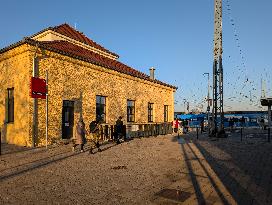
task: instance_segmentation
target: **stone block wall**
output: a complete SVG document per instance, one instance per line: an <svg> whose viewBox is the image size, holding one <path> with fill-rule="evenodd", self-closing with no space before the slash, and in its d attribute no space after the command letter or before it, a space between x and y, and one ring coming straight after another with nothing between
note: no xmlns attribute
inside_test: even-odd
<svg viewBox="0 0 272 205"><path fill-rule="evenodd" d="M29 124L30 116L29 91L31 71L31 62L30 51L31 47L25 44L18 47L8 51L0 55L0 124L2 132L2 139L4 142L11 143L28 146L31 135L30 136ZM11 88L14 87L14 122L8 123L6 122L5 115L6 100L5 99L7 96L7 88Z"/></svg>
<svg viewBox="0 0 272 205"><path fill-rule="evenodd" d="M154 123L164 122L164 105L169 105L169 121L173 121L174 109L174 89L169 87L160 85L152 82L134 77L80 60L48 51L38 49L38 56L41 57L38 63L40 78L45 78L45 73L48 69L49 77L49 123L48 130L49 144L62 138L62 108L63 100L71 100L76 101L81 99L82 103L82 113L84 120L87 125L96 118L96 95L106 96L106 123L113 125L119 116L122 116L126 124L127 108L127 100L135 100L135 123L148 123L148 102L154 103ZM27 44L24 44L0 55L0 124L3 124L5 113L5 92L8 87L14 87L15 117L14 123L5 125L7 126L6 142L29 146L32 140L33 99L29 97L29 92L30 78L32 74L33 59L36 48ZM45 111L46 101L42 99L38 99L38 145L45 145ZM80 113L75 113L74 118L74 125L79 118Z"/></svg>
<svg viewBox="0 0 272 205"><path fill-rule="evenodd" d="M169 121L173 121L174 105L174 89L151 82L120 73L112 70L91 64L80 60L57 54L52 52L46 51L46 55L50 57L39 62L40 77L45 78L45 71L48 70L49 76L49 139L57 139L61 138L62 108L62 100L75 100L80 99L82 92L82 111L84 122L88 125L91 121L95 120L96 110L96 95L106 96L106 123L113 125L119 116L122 116L126 124L127 108L127 100L135 100L135 123L148 123L147 107L149 102L154 103L154 122L164 122L164 105L169 105ZM39 127L40 133L44 130L45 118L45 100L39 100ZM79 113L75 113L74 125L79 118Z"/></svg>

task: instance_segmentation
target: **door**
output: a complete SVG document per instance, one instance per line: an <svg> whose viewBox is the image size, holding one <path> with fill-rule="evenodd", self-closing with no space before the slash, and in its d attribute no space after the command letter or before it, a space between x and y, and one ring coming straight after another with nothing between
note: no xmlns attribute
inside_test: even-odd
<svg viewBox="0 0 272 205"><path fill-rule="evenodd" d="M65 100L63 101L62 116L62 138L65 139L69 139L73 137L73 133L74 117L74 101Z"/></svg>

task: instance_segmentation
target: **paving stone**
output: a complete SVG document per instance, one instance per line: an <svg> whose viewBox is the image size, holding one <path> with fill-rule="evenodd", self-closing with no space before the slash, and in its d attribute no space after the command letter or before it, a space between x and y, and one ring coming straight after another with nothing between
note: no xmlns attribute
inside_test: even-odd
<svg viewBox="0 0 272 205"><path fill-rule="evenodd" d="M272 200L271 192L272 176L272 143L267 143L257 136L257 131L247 130L247 134L252 134L252 138L245 138L240 142L239 133L233 133L229 138L212 141L205 134L201 134L198 141L193 132L183 137L185 143L181 144L173 140L173 136L136 139L127 143L112 147L103 152L92 155L86 153L72 153L70 145L53 145L48 151L43 148L33 149L22 149L16 152L0 156L0 204L32 204L38 201L45 204L56 204L60 202L64 204L86 204L91 201L95 204L180 204L176 201L154 196L162 189L180 190L192 194L182 204L222 204L226 203L243 205L258 204L270 205ZM119 166L121 169L112 169Z"/></svg>

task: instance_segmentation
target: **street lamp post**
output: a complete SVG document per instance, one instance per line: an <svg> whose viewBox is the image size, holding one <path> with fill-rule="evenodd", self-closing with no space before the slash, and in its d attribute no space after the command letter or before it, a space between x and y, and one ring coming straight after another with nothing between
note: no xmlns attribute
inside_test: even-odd
<svg viewBox="0 0 272 205"><path fill-rule="evenodd" d="M209 73L205 73L202 75L207 75L208 79L208 86L207 101L207 115L208 125L209 127L209 122L210 108L210 84Z"/></svg>
<svg viewBox="0 0 272 205"><path fill-rule="evenodd" d="M186 103L186 99L183 99L184 107L184 115L186 112L186 107L185 109Z"/></svg>
<svg viewBox="0 0 272 205"><path fill-rule="evenodd" d="M32 147L36 147L37 146L38 136L38 100L37 98L33 98L33 113L32 132ZM46 55L42 54L42 56L38 56L38 52L39 46L37 43L33 59L32 77L39 77L39 64L40 60L46 59L49 57ZM48 86L48 71L46 71L46 147L47 149L48 127Z"/></svg>
<svg viewBox="0 0 272 205"><path fill-rule="evenodd" d="M190 104L188 100L187 103L187 110L189 114L189 108Z"/></svg>

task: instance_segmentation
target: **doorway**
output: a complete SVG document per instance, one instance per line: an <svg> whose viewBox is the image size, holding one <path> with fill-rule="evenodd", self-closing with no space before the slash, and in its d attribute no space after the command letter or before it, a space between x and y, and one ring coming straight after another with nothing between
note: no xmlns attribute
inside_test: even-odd
<svg viewBox="0 0 272 205"><path fill-rule="evenodd" d="M73 137L73 133L74 117L74 101L65 100L63 101L62 114L62 139L71 139Z"/></svg>

